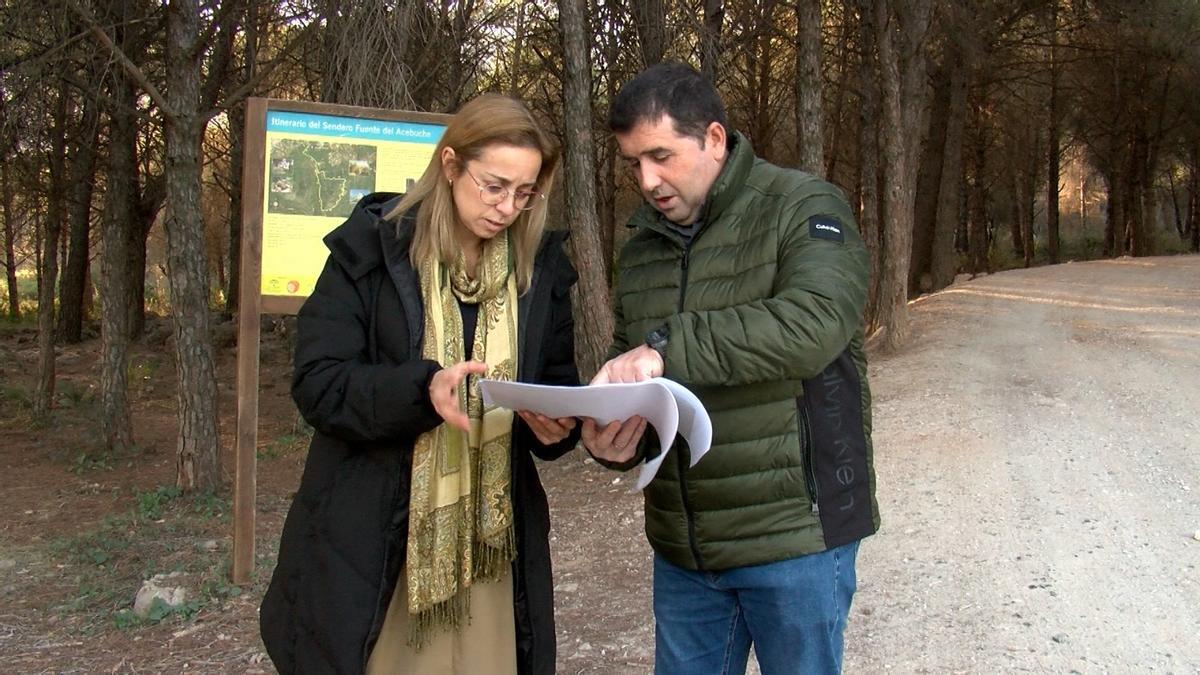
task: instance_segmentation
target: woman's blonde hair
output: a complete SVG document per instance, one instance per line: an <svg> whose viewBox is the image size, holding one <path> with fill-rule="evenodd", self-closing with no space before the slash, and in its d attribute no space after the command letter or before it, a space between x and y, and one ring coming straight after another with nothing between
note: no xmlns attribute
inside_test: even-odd
<svg viewBox="0 0 1200 675"><path fill-rule="evenodd" d="M450 183L445 177L442 166L443 148L453 148L458 171L462 171L467 161L478 159L489 146L501 144L537 150L541 156L541 166L535 188L545 196L553 183L559 160L558 147L537 123L525 105L516 99L496 94L485 94L465 104L450 120L423 175L394 209L385 215L386 219L396 222L415 205L419 204L410 256L415 267L427 256L437 255L444 264L452 264L461 247L455 236L455 228L459 227ZM523 293L530 285L534 260L545 226L548 200L537 198L532 209L520 212L508 231L519 292Z"/></svg>

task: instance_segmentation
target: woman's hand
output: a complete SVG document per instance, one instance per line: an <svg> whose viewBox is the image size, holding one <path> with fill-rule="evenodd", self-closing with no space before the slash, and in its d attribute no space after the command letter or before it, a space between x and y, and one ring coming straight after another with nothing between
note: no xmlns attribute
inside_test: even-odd
<svg viewBox="0 0 1200 675"><path fill-rule="evenodd" d="M431 379L429 387L430 400L435 410L446 423L465 431L469 431L469 419L466 413L460 410L458 388L466 385L466 379L471 374L486 374L488 367L486 363L474 361L464 361L438 371Z"/></svg>
<svg viewBox="0 0 1200 675"><path fill-rule="evenodd" d="M552 445L566 438L574 428L576 424L576 419L572 417L564 418L551 418L537 413L526 411L517 411L517 413L526 423L540 442L544 445Z"/></svg>

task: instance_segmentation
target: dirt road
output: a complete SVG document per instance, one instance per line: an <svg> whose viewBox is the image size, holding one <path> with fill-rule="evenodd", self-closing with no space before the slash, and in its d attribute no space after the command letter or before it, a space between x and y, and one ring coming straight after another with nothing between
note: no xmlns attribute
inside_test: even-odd
<svg viewBox="0 0 1200 675"><path fill-rule="evenodd" d="M1145 672L1200 673L1200 391L1200 256L1066 264L967 280L912 304L913 347L897 356L872 360L877 473L884 527L861 547L858 588L847 635L846 673ZM543 467L552 506L560 641L558 662L563 673L647 673L653 662L653 624L650 606L650 553L642 532L642 498L625 494L629 481L576 458Z"/></svg>

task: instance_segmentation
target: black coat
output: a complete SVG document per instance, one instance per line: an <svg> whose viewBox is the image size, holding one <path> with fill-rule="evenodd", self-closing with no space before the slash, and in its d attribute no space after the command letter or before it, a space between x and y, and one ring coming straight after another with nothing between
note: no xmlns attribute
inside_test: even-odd
<svg viewBox="0 0 1200 675"><path fill-rule="evenodd" d="M301 482L283 528L277 565L260 609L260 628L268 653L281 673L361 673L377 638L406 555L412 448L416 437L443 422L429 403L427 383L440 366L420 357L423 312L417 275L408 258L413 223L407 218L399 231L381 218L397 196L380 193L363 198L348 220L324 239L331 253L314 291L300 311L292 394L302 415L315 429ZM579 430L555 446L543 446L522 421L516 417L512 449L512 491L518 552L513 568L518 667L523 675L555 672L555 641L547 500L531 456L554 460L576 445ZM518 300L518 380L554 384L579 384L573 354L573 324L568 290L578 277L562 250L563 232L548 232L539 250L530 289Z"/></svg>

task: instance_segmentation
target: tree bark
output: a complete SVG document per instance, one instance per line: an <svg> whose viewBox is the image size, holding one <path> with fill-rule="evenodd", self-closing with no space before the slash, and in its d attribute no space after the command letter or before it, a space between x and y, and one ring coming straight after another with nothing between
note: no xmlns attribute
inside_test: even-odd
<svg viewBox="0 0 1200 675"><path fill-rule="evenodd" d="M71 194L68 217L69 226L68 257L64 270L60 301L60 312L58 326L58 338L67 343L79 343L82 339L82 324L84 316L84 297L90 261L90 238L91 211L97 154L96 150L99 133L99 104L94 100L85 98L82 102L83 110L80 136L72 151Z"/></svg>
<svg viewBox="0 0 1200 675"><path fill-rule="evenodd" d="M881 285L880 320L885 331L884 346L887 351L896 351L904 345L908 336L908 273L910 260L919 134L918 125L925 98L925 73L923 47L929 24L930 0L893 0L876 4L879 59L882 76L882 97L881 144L884 161L883 222L885 247Z"/></svg>
<svg viewBox="0 0 1200 675"><path fill-rule="evenodd" d="M135 186L135 207L133 213L133 225L125 232L129 239L126 251L128 260L124 268L128 277L127 291L129 295L127 306L130 316L130 338L136 340L144 335L146 316L146 278L148 237L166 198L166 174L158 175L147 175L139 195Z"/></svg>
<svg viewBox="0 0 1200 675"><path fill-rule="evenodd" d="M795 41L796 69L793 91L795 99L795 121L797 137L797 165L799 169L820 176L824 168L824 143L822 93L822 76L820 62L822 43L822 21L820 0L797 0L794 6L797 33Z"/></svg>
<svg viewBox="0 0 1200 675"><path fill-rule="evenodd" d="M879 196L880 175L878 162L879 152L879 90L876 51L876 32L873 6L875 0L856 0L859 18L860 60L858 69L860 96L858 123L859 168L857 183L856 213L860 230L868 254L869 272L865 322L868 330L872 331L879 326L878 318L882 239Z"/></svg>
<svg viewBox="0 0 1200 675"><path fill-rule="evenodd" d="M719 70L718 58L719 59L722 28L725 12L723 0L703 0L703 23L700 39L700 49L701 71L702 75L715 85Z"/></svg>
<svg viewBox="0 0 1200 675"><path fill-rule="evenodd" d="M968 199L969 222L968 227L968 260L971 274L976 275L990 271L988 252L989 243L987 216L986 167L987 152L986 131L982 124L981 102L974 107L975 120L973 126L975 131L972 157L970 191Z"/></svg>
<svg viewBox="0 0 1200 675"><path fill-rule="evenodd" d="M230 115L230 202L228 218L229 245L226 263L228 270L225 288L225 311L227 316L231 317L237 314L240 289L240 262L242 231L242 197L240 189L244 165L245 120L246 104L243 99L232 108ZM255 79L259 44L259 29L258 6L252 6L248 11L243 48L243 81L250 82Z"/></svg>
<svg viewBox="0 0 1200 675"><path fill-rule="evenodd" d="M665 9L663 0L640 0L632 3L635 19L635 24L639 37L640 51L643 67L648 67L662 61L665 50L666 39L665 30Z"/></svg>
<svg viewBox="0 0 1200 675"><path fill-rule="evenodd" d="M610 305L608 280L605 274L593 176L595 162L591 104L591 71L588 47L593 37L588 29L580 0L558 0L560 31L564 60L563 96L565 137L565 188L567 212L571 213L572 234L569 240L580 279L573 290L576 312L576 350L581 373L589 379L602 365L613 336L613 319Z"/></svg>
<svg viewBox="0 0 1200 675"><path fill-rule="evenodd" d="M447 8L452 5L457 7L451 25L451 37L455 52L451 57L449 72L448 92L445 112L452 113L461 106L466 81L462 48L468 39L466 33L476 5L475 0L443 0L443 7Z"/></svg>
<svg viewBox="0 0 1200 675"><path fill-rule="evenodd" d="M1195 252L1200 252L1200 209L1200 145L1195 145L1191 151L1191 161L1189 169L1189 190L1187 224L1187 228L1190 235L1190 251Z"/></svg>
<svg viewBox="0 0 1200 675"><path fill-rule="evenodd" d="M1060 70L1058 60L1058 0L1050 0L1048 10L1050 34L1049 63L1050 71L1049 76L1050 80L1048 112L1047 179L1047 256L1050 264L1057 264L1060 260L1060 223L1059 200L1060 195L1061 123L1059 108L1059 90Z"/></svg>
<svg viewBox="0 0 1200 675"><path fill-rule="evenodd" d="M946 133L950 103L950 69L958 67L956 58L947 58L930 77L932 91L927 122L924 126L914 204L914 217L911 258L908 279L910 296L930 291L932 287L931 269L934 243L934 232L938 218L939 192L942 181L947 139Z"/></svg>
<svg viewBox="0 0 1200 675"><path fill-rule="evenodd" d="M942 166L938 191L938 203L931 250L931 290L937 290L947 287L953 282L958 266L958 256L955 246L955 234L959 220L960 189L963 166L963 138L967 111L968 73L967 65L960 59L958 63L951 65L949 84L949 102L945 130Z"/></svg>
<svg viewBox="0 0 1200 675"><path fill-rule="evenodd" d="M17 262L15 249L16 235L16 225L13 210L13 196L12 179L10 175L12 165L8 162L0 162L0 214L3 218L4 236L4 248L9 320L16 321L20 319L20 298L18 278L16 274Z"/></svg>
<svg viewBox="0 0 1200 675"><path fill-rule="evenodd" d="M108 180L104 197L104 210L102 218L101 282L99 289L101 308L101 413L100 423L105 449L114 452L126 451L134 444L128 401L127 365L130 340L130 303L128 263L129 230L135 227L135 202L137 177L136 154L136 134L134 111L136 93L126 72L115 68L110 76L109 133L106 173Z"/></svg>
<svg viewBox="0 0 1200 675"><path fill-rule="evenodd" d="M200 194L201 181L200 142L208 119L201 111L200 10L197 0L170 0L167 18L168 77L172 85L166 96L171 110L166 122L166 167L167 211L164 223L167 239L168 276L176 350L177 392L179 414L177 486L186 491L214 489L221 483L217 426L217 394L211 338L208 299L209 289Z"/></svg>
<svg viewBox="0 0 1200 675"><path fill-rule="evenodd" d="M33 415L40 418L47 415L52 407L55 384L54 330L56 289L58 278L58 250L64 216L63 210L68 180L65 174L68 94L65 79L59 86L53 114L52 140L49 161L50 185L43 236L41 263L39 271L38 322L38 348L39 352L37 385L33 397Z"/></svg>

